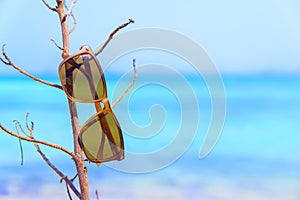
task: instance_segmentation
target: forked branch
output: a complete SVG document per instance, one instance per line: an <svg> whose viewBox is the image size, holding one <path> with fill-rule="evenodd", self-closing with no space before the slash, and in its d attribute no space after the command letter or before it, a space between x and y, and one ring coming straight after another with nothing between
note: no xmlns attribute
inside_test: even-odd
<svg viewBox="0 0 300 200"><path fill-rule="evenodd" d="M77 25L77 21L75 16L72 11L70 14L72 16L73 22L73 27L69 30L69 34L70 34L75 30Z"/></svg>
<svg viewBox="0 0 300 200"><path fill-rule="evenodd" d="M27 122L28 114L26 117L26 126L29 134L26 134L23 130L19 122L16 122L17 126L19 126L19 130L22 130L23 135L11 131L0 124L0 129L18 139L34 143L35 147L37 151L50 168L56 172L62 180L66 181L67 187L67 192L70 199L72 199L68 188L70 187L71 189L79 199L85 200L89 200L89 190L86 167L83 158L82 151L79 144L77 140L80 128L79 126L77 113L76 104L70 100L68 100L69 107L70 111L71 119L74 141L74 152L71 152L61 146L43 141L35 139L33 135L33 122L30 127ZM64 54L70 54L70 50L69 37L70 33L75 29L76 25L76 19L72 11L76 0L71 0L69 7L65 7L65 3L64 0L56 0L57 7L53 7L47 3L47 0L42 0L46 7L52 11L56 12L58 14L61 26L62 32L62 37L63 47L59 47L54 41L54 44L62 50ZM75 164L78 175L79 184L80 188L80 193L76 188L73 183L73 179L69 179L51 163L44 153L40 150L39 144L41 144L52 148L57 149L69 155L73 160ZM12 62L4 50L5 46L3 44L2 49L3 60L0 56L0 59L4 64L12 67L24 75L34 80L49 86L57 88L62 90L62 86L45 81L34 76L26 72ZM129 21L121 25L111 32L109 36L103 45L95 54L96 55L100 54L105 48L113 38L116 33L130 24L135 22L130 18ZM136 80L135 60L133 60L134 74L134 78L130 84L112 106L113 107L121 100L132 86ZM73 19L73 26L69 31L68 26L68 20L67 20L70 15ZM97 199L99 198L97 193L96 195Z"/></svg>
<svg viewBox="0 0 300 200"><path fill-rule="evenodd" d="M33 124L32 122L30 127L28 121L28 117L29 113L27 113L26 118L26 126L29 133L29 134L26 133L22 127L19 121L15 120L14 120L16 128L17 133L15 133L7 129L1 125L0 126L1 129L7 133L13 136L18 138L19 140L23 140L34 143L35 148L42 158L47 164L60 178L66 182L68 195L70 198L68 187L72 188L71 189L78 198L80 198L80 193L74 185L72 181L67 178L60 170L55 167L41 150L38 144L42 144L50 147L58 149L66 153L72 157L73 159L74 157L73 153L70 152L62 147L61 146L42 141L36 140L35 139L33 133ZM21 131L25 136L20 135L18 130L20 129Z"/></svg>
<svg viewBox="0 0 300 200"><path fill-rule="evenodd" d="M34 145L37 151L50 168L61 178L61 183L63 179L66 182L67 192L68 195L71 200L71 196L69 190L69 186L75 194L80 198L80 194L74 185L72 181L67 178L62 172L55 167L41 150L38 144L36 143L34 143ZM29 113L27 113L26 116L26 127L28 131L29 132L29 137L34 139L33 130L34 126L33 122L31 122L31 126L29 126L28 119ZM18 121L15 120L16 122L19 126L23 133L24 134L27 136L28 134L26 134L21 125Z"/></svg>
<svg viewBox="0 0 300 200"><path fill-rule="evenodd" d="M80 199L83 200L89 200L89 187L87 175L85 169L85 164L83 158L82 151L79 144L77 139L79 134L80 127L79 127L77 110L76 105L76 104L69 99L68 98L68 102L69 108L73 135L74 151L74 160L76 168L78 174L78 178L80 189L80 194L81 192ZM57 4L57 13L60 21L62 36L63 46L64 52L63 50L63 55L70 55L70 46L69 39L70 31L68 28L67 18L68 16L65 12L65 8L63 0L56 0Z"/></svg>
<svg viewBox="0 0 300 200"><path fill-rule="evenodd" d="M69 194L68 185L71 189L79 199L81 197L80 193L74 185L72 181L69 179L59 170L53 165L41 150L39 147L40 146L36 143L34 143L35 147L37 151L41 156L43 159L47 164L60 178L66 182L67 186L67 191L69 198L70 196L70 192Z"/></svg>
<svg viewBox="0 0 300 200"><path fill-rule="evenodd" d="M70 6L67 6L65 2L64 5L67 10L67 15L68 17L71 16L73 20L73 27L69 30L69 34L71 34L75 29L77 25L77 21L75 15L73 13L73 8L77 0L72 0L70 4Z"/></svg>
<svg viewBox="0 0 300 200"><path fill-rule="evenodd" d="M2 54L4 57L4 59L3 60L0 56L0 59L4 64L12 67L22 74L34 80L44 84L48 86L54 87L60 89L62 89L62 86L45 81L30 74L26 72L22 69L13 63L8 56L5 51L5 43L2 47Z"/></svg>
<svg viewBox="0 0 300 200"><path fill-rule="evenodd" d="M72 0L70 4L70 6L68 6L67 11L67 15L70 15L72 12L74 6L77 0ZM66 5L66 4L65 3L65 5Z"/></svg>

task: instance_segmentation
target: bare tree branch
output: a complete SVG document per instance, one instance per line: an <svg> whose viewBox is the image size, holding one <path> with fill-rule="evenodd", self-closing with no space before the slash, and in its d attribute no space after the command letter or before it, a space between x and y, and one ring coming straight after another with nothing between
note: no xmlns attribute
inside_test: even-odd
<svg viewBox="0 0 300 200"><path fill-rule="evenodd" d="M64 48L58 45L55 40L51 39L50 39L54 44L57 48L63 51L64 51Z"/></svg>
<svg viewBox="0 0 300 200"><path fill-rule="evenodd" d="M37 151L41 156L43 159L52 170L62 179L66 182L67 192L70 199L72 199L70 193L68 185L70 187L74 193L75 193L78 198L80 198L80 194L74 185L73 182L68 179L62 172L55 167L41 150L38 144L36 143L34 143L34 145ZM26 116L26 125L28 132L29 130L30 138L34 139L33 132L33 122L31 122L31 128L28 123L28 119L29 113L27 113Z"/></svg>
<svg viewBox="0 0 300 200"><path fill-rule="evenodd" d="M57 88L62 90L62 86L45 81L34 76L26 72L19 67L13 63L7 55L5 51L5 43L2 47L2 53L5 59L4 61L1 57L0 60L6 65L11 66L22 74L34 80L49 86Z"/></svg>
<svg viewBox="0 0 300 200"><path fill-rule="evenodd" d="M77 0L72 0L68 9L67 14L68 16L71 15L73 8Z"/></svg>
<svg viewBox="0 0 300 200"><path fill-rule="evenodd" d="M73 27L69 30L69 34L70 34L75 30L77 25L77 21L74 14L73 13L72 11L70 15L72 16L73 20Z"/></svg>
<svg viewBox="0 0 300 200"><path fill-rule="evenodd" d="M19 121L15 120L12 121L15 123L15 128L16 126L17 133L19 133L18 130L18 126L19 128L24 135L28 137L30 137L24 130L21 125Z"/></svg>
<svg viewBox="0 0 300 200"><path fill-rule="evenodd" d="M113 38L116 33L120 30L124 28L130 24L135 22L134 20L130 19L129 18L128 22L125 23L116 28L113 32L111 32L109 36L103 45L95 54L96 56L101 53Z"/></svg>
<svg viewBox="0 0 300 200"><path fill-rule="evenodd" d="M37 151L41 156L43 159L52 170L65 181L67 185L70 186L70 187L77 197L80 198L81 194L80 193L74 185L72 181L67 178L64 174L53 165L45 155L40 149L38 144L36 143L34 143L35 147ZM69 195L69 191L68 191L68 195ZM68 187L67 186L67 191L68 189Z"/></svg>
<svg viewBox="0 0 300 200"><path fill-rule="evenodd" d="M42 0L42 1L48 9L53 10L51 11L57 12L57 9L53 7L52 7L44 0Z"/></svg>
<svg viewBox="0 0 300 200"><path fill-rule="evenodd" d="M41 156L43 159L52 170L57 174L65 181L67 185L69 185L72 190L79 199L81 195L80 193L74 185L72 181L68 179L65 175L54 166L45 155L40 149L38 144L36 143L34 143L35 147L37 151ZM69 190L68 193L69 195ZM68 187L67 188L68 190Z"/></svg>
<svg viewBox="0 0 300 200"><path fill-rule="evenodd" d="M78 119L78 115L77 111L76 104L69 99L68 98L68 102L69 108L73 135L74 153L74 160L76 168L78 174L78 178L80 189L81 194L80 199L82 200L86 200L90 199L89 196L89 189L88 178L85 169L85 165L81 148L77 139L79 134L80 129ZM56 0L57 4L57 11L59 18L61 26L63 45L64 50L63 54L68 55L70 54L70 47L69 38L70 32L68 28L67 18L67 14L65 14L64 8L64 4L63 0Z"/></svg>
<svg viewBox="0 0 300 200"><path fill-rule="evenodd" d="M73 27L69 30L69 34L70 34L75 30L77 25L77 21L75 15L74 16L72 9L73 11L74 4L75 4L77 0L72 0L72 1L69 7L65 4L67 3L64 4L66 5L64 5L67 10L68 10L67 15L70 16L70 14L73 20Z"/></svg>
<svg viewBox="0 0 300 200"><path fill-rule="evenodd" d="M31 121L31 127L28 122L28 113L26 116L26 126L28 131L25 132L19 122L17 120L16 123L17 133L9 130L0 124L0 129L14 137L18 138L20 141L22 140L34 143L35 147L37 151L43 159L54 172L60 176L61 181L65 181L69 198L71 199L70 188L78 198L82 200L89 200L89 188L87 174L87 169L85 165L81 148L77 140L80 128L78 121L78 115L75 103L68 99L68 103L70 112L74 143L74 152L71 152L63 147L58 145L35 139L33 133L34 124ZM69 7L65 7L65 3L64 0L56 0L57 7L53 7L47 3L47 0L42 0L46 7L52 11L56 12L58 14L61 26L62 40L63 44L61 48L54 40L52 40L57 47L62 50L64 55L69 55L70 53L69 35L75 30L77 24L76 19L72 11L77 0L71 0ZM51 163L44 153L40 150L39 144L41 144L61 151L71 156L76 166L77 174L74 179L78 176L80 190L79 192L73 183L73 179L69 179ZM55 88L62 89L62 86L47 82L36 77L26 72L12 62L4 50L5 46L4 44L2 47L3 60L0 56L0 59L4 64L12 67L21 73L36 81ZM96 55L102 52L112 39L117 32L135 21L131 20L130 18L128 22L121 25L111 32L104 44L96 53ZM133 60L134 73L134 77L132 81L113 105L112 108L120 101L132 86L136 80L135 60ZM68 18L70 15L73 19L73 26L69 31L68 22ZM96 193L97 199L99 199L98 192L97 190ZM29 136L26 132L30 133Z"/></svg>
<svg viewBox="0 0 300 200"><path fill-rule="evenodd" d="M72 197L69 190L69 186L67 182L65 180L66 186L66 188L69 199L72 200ZM79 196L78 196L79 198L81 197Z"/></svg>
<svg viewBox="0 0 300 200"><path fill-rule="evenodd" d="M21 165L23 165L23 159L24 161L23 156L23 150L22 143L20 138L18 138L20 150L21 156ZM15 126L17 132L20 136L18 129L18 125L19 125L21 130L22 130L22 127L20 126L21 125L16 123Z"/></svg>
<svg viewBox="0 0 300 200"><path fill-rule="evenodd" d="M26 125L27 129L29 132L29 137L25 137L20 135L18 130L18 126L24 135L28 136L28 134L26 134L19 121L15 120L14 120L17 132L18 133L14 133L8 130L1 125L0 124L0 128L6 132L7 133L13 136L18 138L20 140L25 140L31 142L33 142L35 147L37 151L50 168L62 179L66 182L66 183L79 198L80 198L80 194L76 188L71 180L67 179L67 177L51 163L44 153L41 150L38 144L38 143L46 145L63 151L66 153L68 153L73 159L73 154L67 150L57 145L51 144L47 142L39 141L34 139L33 130L33 124L31 121L31 126L29 126L28 121L29 112L26 115Z"/></svg>
<svg viewBox="0 0 300 200"><path fill-rule="evenodd" d="M29 115L29 112L27 112L26 115L26 126L27 130L31 133L33 130L34 124L35 123L31 122L31 126L29 127L28 119ZM23 134L28 135L26 133Z"/></svg>
<svg viewBox="0 0 300 200"><path fill-rule="evenodd" d="M129 90L134 84L136 80L137 74L136 70L136 66L135 61L137 60L133 59L133 63L134 75L133 79L129 85L128 86L119 97L112 105L112 108L114 108L123 98Z"/></svg>
<svg viewBox="0 0 300 200"><path fill-rule="evenodd" d="M96 198L98 200L99 200L99 196L97 188L95 192Z"/></svg>
<svg viewBox="0 0 300 200"><path fill-rule="evenodd" d="M33 138L30 137L30 138L20 135L9 130L0 124L0 129L14 137L18 138L22 140L34 143L42 144L46 146L60 150L66 153L72 157L73 159L74 155L74 154L68 150L64 148L61 146L54 144L39 140L37 140Z"/></svg>

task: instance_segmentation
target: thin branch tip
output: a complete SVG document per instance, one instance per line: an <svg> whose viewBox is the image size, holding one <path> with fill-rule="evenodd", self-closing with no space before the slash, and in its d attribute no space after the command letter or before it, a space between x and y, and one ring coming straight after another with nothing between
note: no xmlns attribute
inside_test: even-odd
<svg viewBox="0 0 300 200"><path fill-rule="evenodd" d="M24 70L13 63L8 56L5 51L5 46L7 45L3 44L2 47L2 54L4 57L4 59L0 58L0 59L4 64L12 67L20 73L36 81L46 85L49 86L57 88L62 90L62 86L52 83L45 81L30 74L25 71Z"/></svg>
<svg viewBox="0 0 300 200"><path fill-rule="evenodd" d="M51 6L44 0L42 0L42 1L47 8L55 12L57 12L57 8L55 8Z"/></svg>
<svg viewBox="0 0 300 200"><path fill-rule="evenodd" d="M0 129L4 130L3 131L16 138L18 138L25 141L33 143L41 144L49 147L52 148L59 150L71 156L72 157L74 157L73 153L63 147L56 144L54 144L47 142L39 140L36 140L33 136L33 135L29 137L27 136L23 136L18 134L11 131L5 127L1 125L0 124Z"/></svg>
<svg viewBox="0 0 300 200"><path fill-rule="evenodd" d="M96 199L99 200L99 194L97 188L95 191Z"/></svg>
<svg viewBox="0 0 300 200"><path fill-rule="evenodd" d="M71 6L67 6L65 3L64 6L67 10L67 16L71 16L73 19L73 27L69 30L69 34L70 34L75 30L77 25L77 21L75 15L73 13L73 8L77 0L72 0L71 4L69 5Z"/></svg>
<svg viewBox="0 0 300 200"><path fill-rule="evenodd" d="M57 48L63 51L64 51L64 48L58 45L57 43L54 39L50 39L54 44Z"/></svg>
<svg viewBox="0 0 300 200"><path fill-rule="evenodd" d="M4 60L0 57L1 62L5 64L5 65L9 65L9 63Z"/></svg>
<svg viewBox="0 0 300 200"><path fill-rule="evenodd" d="M132 80L125 90L122 93L118 98L112 105L112 108L114 108L123 98L128 92L132 86L133 86L136 81L137 77L136 64L136 59L133 59L133 64L134 76Z"/></svg>
<svg viewBox="0 0 300 200"><path fill-rule="evenodd" d="M128 19L128 22L125 23L120 25L114 30L112 31L107 39L104 43L102 47L96 52L95 53L96 56L102 52L113 38L116 33L122 29L126 27L130 24L136 22L132 19Z"/></svg>
<svg viewBox="0 0 300 200"><path fill-rule="evenodd" d="M6 44L3 44L2 47L2 54L4 57L4 59L0 58L1 61L6 65L11 65L12 63L8 56L7 55L5 51L5 48Z"/></svg>

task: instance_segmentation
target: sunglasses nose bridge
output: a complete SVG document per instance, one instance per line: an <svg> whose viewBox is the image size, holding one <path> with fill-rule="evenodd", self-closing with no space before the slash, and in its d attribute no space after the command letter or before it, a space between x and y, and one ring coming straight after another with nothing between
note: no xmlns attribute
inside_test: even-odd
<svg viewBox="0 0 300 200"><path fill-rule="evenodd" d="M103 103L104 109L111 109L111 108L108 98L107 97L105 98L101 101L102 105Z"/></svg>

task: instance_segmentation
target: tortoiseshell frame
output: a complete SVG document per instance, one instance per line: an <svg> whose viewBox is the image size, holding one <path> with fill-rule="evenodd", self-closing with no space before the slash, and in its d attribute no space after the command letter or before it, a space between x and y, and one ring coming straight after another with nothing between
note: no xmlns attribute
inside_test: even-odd
<svg viewBox="0 0 300 200"><path fill-rule="evenodd" d="M97 113L88 119L83 125L80 130L80 133L78 139L79 143L87 158L90 162L99 163L106 162L114 160L120 160L124 159L124 145L122 133L120 126L112 110L109 102L107 98L107 93L106 82L104 76L104 74L98 61L94 54L88 46L83 46L78 52L64 59L61 63L58 69L60 80L62 84L62 87L66 94L69 99L74 102L87 103L94 103ZM75 98L68 92L68 87L73 87L72 85L68 85L67 81L64 81L63 76L62 78L61 70L64 64L68 61L77 56L83 55L87 54L92 57L93 60L96 64L101 75L101 79L103 86L103 97L97 97L92 100L84 100ZM113 119L116 124L120 141L119 152L115 152L115 149L112 145L111 148L112 152L114 152L114 156L100 160L90 158L88 153L85 148L82 141L82 137L84 133L84 131L88 129L95 121L100 120L101 125L103 130L105 130L104 135L105 133L109 140L113 138L111 134L109 125L105 117L107 113L112 114ZM100 103L104 104L102 108ZM89 86L95 88L95 87L96 86ZM115 145L115 141L110 141L113 142ZM66 75L67 77L67 72Z"/></svg>

